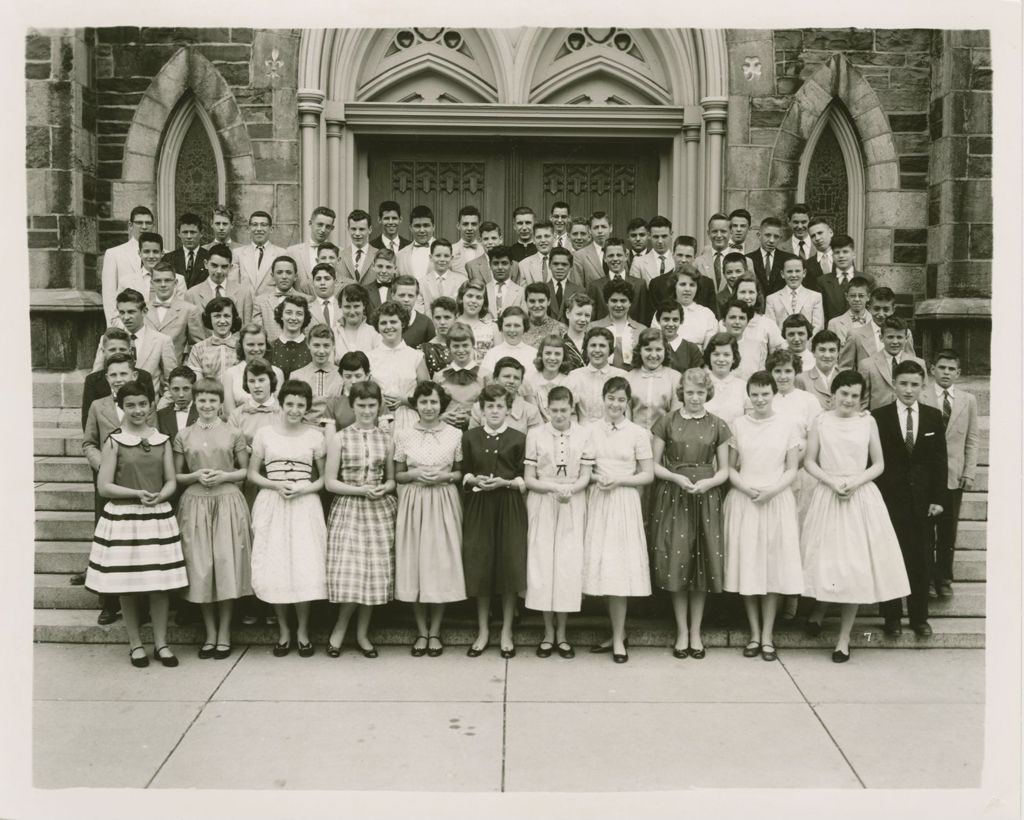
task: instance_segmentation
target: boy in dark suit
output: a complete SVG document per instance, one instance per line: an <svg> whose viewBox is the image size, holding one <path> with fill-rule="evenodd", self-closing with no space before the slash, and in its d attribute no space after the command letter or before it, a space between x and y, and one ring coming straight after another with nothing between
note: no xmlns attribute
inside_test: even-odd
<svg viewBox="0 0 1024 820"><path fill-rule="evenodd" d="M192 401L192 388L198 377L190 367L183 365L172 370L168 377L169 393L172 404L157 411L157 431L170 437L172 442L176 434L197 421L197 412ZM176 505L177 493L171 504Z"/></svg>
<svg viewBox="0 0 1024 820"><path fill-rule="evenodd" d="M778 247L783 229L782 220L770 216L762 219L759 232L761 247L745 255L753 262L754 273L757 278L761 292L766 296L785 288L785 281L782 273L785 261L795 256Z"/></svg>
<svg viewBox="0 0 1024 820"><path fill-rule="evenodd" d="M919 402L925 379L925 369L916 361L902 361L894 369L893 377L896 401L872 411L878 427L885 469L875 481L883 497L901 548L909 582L908 611L910 626L918 637L929 637L933 632L927 620L929 589L931 581L931 530L946 501L947 451L941 411ZM879 604L886 636L895 637L901 633L902 601L897 599Z"/></svg>

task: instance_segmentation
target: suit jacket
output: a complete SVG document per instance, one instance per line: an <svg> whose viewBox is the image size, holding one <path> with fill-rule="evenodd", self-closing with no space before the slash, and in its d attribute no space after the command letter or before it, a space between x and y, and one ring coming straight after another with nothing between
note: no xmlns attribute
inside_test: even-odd
<svg viewBox="0 0 1024 820"><path fill-rule="evenodd" d="M627 275L626 281L630 283L634 291L634 296L629 313L630 318L647 327L650 321L650 313L653 309L649 307L649 302L646 283L641 279ZM603 287L611 278L606 276L591 283L587 289L587 293L594 303L593 321L601 320L608 315L603 293Z"/></svg>
<svg viewBox="0 0 1024 820"><path fill-rule="evenodd" d="M200 247L195 250L195 256L191 275L188 274L186 265L187 259L186 251L182 246L162 256L162 261L169 263L173 266L176 274L183 276L186 284L186 288L190 288L206 279L208 275L205 264L209 254L205 248Z"/></svg>
<svg viewBox="0 0 1024 820"><path fill-rule="evenodd" d="M501 310L514 305L525 309L525 293L524 288L509 279L504 283ZM486 284L487 301L490 313L497 318L500 312L497 306L496 283L492 280Z"/></svg>
<svg viewBox="0 0 1024 820"><path fill-rule="evenodd" d="M281 336L282 329L276 320L274 313L279 302L275 293L258 295L254 301L252 321L261 325L267 336L268 345ZM310 297L293 288L287 295L299 296L308 302Z"/></svg>
<svg viewBox="0 0 1024 820"><path fill-rule="evenodd" d="M762 293L767 296L785 287L785 281L782 274L784 264L789 259L795 258L794 255L783 250L777 249L773 252L771 270L766 272L762 250L759 248L745 255L750 259Z"/></svg>
<svg viewBox="0 0 1024 820"><path fill-rule="evenodd" d="M701 368L704 366L703 355L698 345L683 339L676 350L668 349L668 359L666 362L669 366L681 373L691 368Z"/></svg>
<svg viewBox="0 0 1024 820"><path fill-rule="evenodd" d="M834 272L820 276L818 280L818 288L822 296L826 323L843 314L848 310L846 295L848 284L842 285ZM871 288L874 289L874 279L859 271L854 271L852 275L867 278L871 284Z"/></svg>
<svg viewBox="0 0 1024 820"><path fill-rule="evenodd" d="M253 306L253 295L251 289L243 283L226 278L223 288L223 293L234 302L244 325L252 320ZM207 280L189 289L184 296L186 300L198 307L201 316L205 310L206 306L215 296L215 291L211 288L211 283Z"/></svg>
<svg viewBox="0 0 1024 820"><path fill-rule="evenodd" d="M840 340L840 349L844 346L851 333L864 325L854 323L848 310L842 314L833 318L827 322L827 329L837 334ZM873 320L869 313L865 313L866 321L864 324L870 324Z"/></svg>
<svg viewBox="0 0 1024 820"><path fill-rule="evenodd" d="M620 369L627 370L639 368L641 364L637 359L628 364L624 360L624 352L618 339L616 338L612 354L609 358L609 364ZM631 330L634 347L640 334L647 326L629 317L627 323ZM606 316L591 323L589 327L605 327L610 328L612 323L610 317Z"/></svg>
<svg viewBox="0 0 1024 820"><path fill-rule="evenodd" d="M720 283L717 279L714 268L714 262L715 250L708 244L695 259L693 263L702 274L710 279L717 293L728 289L728 284L723 273ZM746 268L749 273L754 274L753 262L748 256L746 259ZM735 251L728 249L723 252L723 265L725 256Z"/></svg>
<svg viewBox="0 0 1024 820"><path fill-rule="evenodd" d="M832 395L828 381L816 367L798 374L795 381L796 387L810 393L816 397L824 411L832 409Z"/></svg>
<svg viewBox="0 0 1024 820"><path fill-rule="evenodd" d="M812 250L807 259L805 265L805 277L803 282L803 286L820 293L820 280L824 273L817 258L817 251L812 248Z"/></svg>
<svg viewBox="0 0 1024 820"><path fill-rule="evenodd" d="M272 263L278 256L286 255L284 248L268 243L264 244L264 253L262 264L257 267L257 254L252 243L243 246L235 251L235 260L238 266L238 281L246 285L255 296L274 291L275 287L271 274Z"/></svg>
<svg viewBox="0 0 1024 820"><path fill-rule="evenodd" d="M801 286L796 291L797 312L806 317L811 323L813 327L812 335L825 327L824 313L821 294ZM767 296L765 314L775 322L781 329L785 319L793 313L791 292L788 287Z"/></svg>
<svg viewBox="0 0 1024 820"><path fill-rule="evenodd" d="M873 411L878 428L885 466L884 472L875 480L892 519L926 519L929 504L946 504L947 453L941 413L936 409L920 403L913 450L908 455L897 412L903 406L894 401Z"/></svg>
<svg viewBox="0 0 1024 820"><path fill-rule="evenodd" d="M570 276L577 285L585 289L591 284L606 275L602 257L598 255L595 245L592 242L574 253L572 271Z"/></svg>
<svg viewBox="0 0 1024 820"><path fill-rule="evenodd" d="M461 285L467 281L467 276L450 270L444 275L444 285L439 288L434 271L429 271L420 280L420 289L416 304L416 310L427 314L431 305L435 299L441 296L446 296L455 299Z"/></svg>
<svg viewBox="0 0 1024 820"><path fill-rule="evenodd" d="M340 287L344 279L346 284L350 282L362 283L364 278L369 272L378 250L368 244L364 249L365 253L361 260L357 271L353 265L353 246L347 246L341 250L337 263L337 278Z"/></svg>
<svg viewBox="0 0 1024 820"><path fill-rule="evenodd" d="M859 369L860 364L865 360L871 358L880 348L876 344L873 319L850 333L841 349L838 361L838 365L843 369ZM912 334L908 329L907 338L903 350L905 355L915 358L915 352Z"/></svg>
<svg viewBox="0 0 1024 820"><path fill-rule="evenodd" d="M629 269L629 274L642 279L649 285L654 280L663 274L661 270L661 258L656 252L651 251L645 254L634 257ZM664 275L673 273L675 266L675 262L671 252L666 252L665 257Z"/></svg>
<svg viewBox="0 0 1024 820"><path fill-rule="evenodd" d="M111 396L111 391L105 373L101 368L85 376L83 383L83 394L81 410L81 422L84 431L86 426L89 410L93 402L99 399ZM148 386L152 391L153 387L152 377L146 370L137 370L135 380L139 385Z"/></svg>
<svg viewBox="0 0 1024 820"><path fill-rule="evenodd" d="M873 411L878 408L895 400L895 395L893 387L891 358L884 351L880 351L861 363L858 370L866 380L866 386L864 399L869 409ZM904 355L903 360L909 359L918 362L924 369L925 363L917 358ZM926 383L925 389L931 389L931 385Z"/></svg>
<svg viewBox="0 0 1024 820"><path fill-rule="evenodd" d="M535 282L545 282L552 278L549 269L545 278L544 273L542 256L539 252L523 259L518 265L518 279L513 280L525 288L525 285Z"/></svg>
<svg viewBox="0 0 1024 820"><path fill-rule="evenodd" d="M384 242L381 234L379 234L369 241L369 245L378 250L384 249ZM399 251L411 243L411 239L403 236L399 235L398 239L399 245Z"/></svg>
<svg viewBox="0 0 1024 820"><path fill-rule="evenodd" d="M156 308L152 307L147 311L146 325L171 338L177 360L182 361L187 341L190 346L211 334L205 327L202 320L202 310L193 303L180 298L173 298L165 313L163 322L158 321Z"/></svg>
<svg viewBox="0 0 1024 820"><path fill-rule="evenodd" d="M565 313L564 309L569 299L574 293L583 292L583 289L576 285L568 276L563 282L563 291L562 300L560 305L556 305L556 289L557 283L552 278L547 282L550 301L548 313L551 317L559 321L564 321L564 317Z"/></svg>
<svg viewBox="0 0 1024 820"><path fill-rule="evenodd" d="M146 370L151 376L155 395L159 399L166 383L166 376L179 364L180 359L175 353L174 345L170 337L154 329L147 324L146 330L136 347L136 370ZM99 347L94 362L94 371L103 367L102 347Z"/></svg>
<svg viewBox="0 0 1024 820"><path fill-rule="evenodd" d="M93 401L89 409L84 427L82 445L83 453L90 462L90 466L97 472L103 446L110 434L121 427L114 398L110 395ZM151 412L148 422L155 426L155 415ZM93 458L97 464L93 466Z"/></svg>
<svg viewBox="0 0 1024 820"><path fill-rule="evenodd" d="M471 260L466 263L466 275L470 281L477 281L486 284L492 282L493 278L488 257L484 255ZM518 263L512 260L509 281L515 283L519 281L520 277Z"/></svg>
<svg viewBox="0 0 1024 820"><path fill-rule="evenodd" d="M308 303L311 315L310 327L317 324L328 324L325 320L323 309L322 300L318 297L314 297L309 299ZM329 324L333 327L334 323L340 318L340 306L338 306L336 298L330 300L331 320Z"/></svg>
<svg viewBox="0 0 1024 820"><path fill-rule="evenodd" d="M452 257L450 265L450 270L467 275L466 267L468 262L481 257L486 253L479 238L475 244L477 246L469 252L466 251L464 242L460 239L452 244Z"/></svg>
<svg viewBox="0 0 1024 820"><path fill-rule="evenodd" d="M947 453L947 487L951 490L958 489L962 478L974 480L976 475L978 452L978 410L975 396L956 385L951 396L951 412L945 428L945 438ZM936 385L932 383L923 388L919 402L934 407L941 413L941 399L936 394Z"/></svg>
<svg viewBox="0 0 1024 820"><path fill-rule="evenodd" d="M156 418L156 424L158 431L170 437L173 445L174 437L180 432L177 422L177 418L173 404L157 411ZM190 426L198 420L198 415L194 401L190 406L186 422L186 426Z"/></svg>
<svg viewBox="0 0 1024 820"><path fill-rule="evenodd" d="M432 322L429 318L417 309L417 312L415 317L408 327L403 333L403 339L407 345L413 348L417 348L424 343L429 341L436 336L436 331Z"/></svg>
<svg viewBox="0 0 1024 820"><path fill-rule="evenodd" d="M294 288L310 296L313 295L311 274L312 268L309 257L311 249L316 250L307 240L290 246L286 249L285 254L295 259L297 267L297 276Z"/></svg>
<svg viewBox="0 0 1024 820"><path fill-rule="evenodd" d="M101 274L101 291L104 313L107 325L117 316L116 296L120 291L128 287L136 288L148 298L149 288L144 286L141 275L142 266L138 242L130 238L127 242L108 249L103 255Z"/></svg>

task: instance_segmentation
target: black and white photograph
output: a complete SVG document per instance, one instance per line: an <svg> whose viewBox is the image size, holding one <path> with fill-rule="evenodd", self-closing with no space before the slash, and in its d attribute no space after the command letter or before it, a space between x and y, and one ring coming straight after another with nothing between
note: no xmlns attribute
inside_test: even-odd
<svg viewBox="0 0 1024 820"><path fill-rule="evenodd" d="M1020 22L1020 6L927 4L809 7L633 10L572 3L561 9L477 9L344 6L262 9L79 8L60 18L22 5L7 30L11 112L26 122L6 136L13 231L11 339L10 504L12 702L24 725L4 744L19 802L4 817L140 816L144 788L170 817L457 816L468 813L718 816L911 811L913 792L943 816L1015 816L1020 810Z"/></svg>

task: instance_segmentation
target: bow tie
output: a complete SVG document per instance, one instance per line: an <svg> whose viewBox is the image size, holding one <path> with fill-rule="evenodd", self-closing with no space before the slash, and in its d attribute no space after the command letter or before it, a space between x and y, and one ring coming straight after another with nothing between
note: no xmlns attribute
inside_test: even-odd
<svg viewBox="0 0 1024 820"><path fill-rule="evenodd" d="M265 405L251 405L243 408L243 413L249 414L264 413L268 413L272 412L272 407Z"/></svg>
<svg viewBox="0 0 1024 820"><path fill-rule="evenodd" d="M155 308L168 308L171 306L171 302L154 302L152 306Z"/></svg>
<svg viewBox="0 0 1024 820"><path fill-rule="evenodd" d="M860 325L866 324L867 320L866 317L851 317L851 321L853 324Z"/></svg>
<svg viewBox="0 0 1024 820"><path fill-rule="evenodd" d="M731 250L739 252L743 252L743 248L744 247L731 244L729 244L727 248L727 250Z"/></svg>
<svg viewBox="0 0 1024 820"><path fill-rule="evenodd" d="M466 249L474 249L478 246L474 243L463 243L463 247Z"/></svg>
<svg viewBox="0 0 1024 820"><path fill-rule="evenodd" d="M214 336L212 336L208 338L208 344L211 346L225 346L235 348L236 342L229 337L221 338Z"/></svg>

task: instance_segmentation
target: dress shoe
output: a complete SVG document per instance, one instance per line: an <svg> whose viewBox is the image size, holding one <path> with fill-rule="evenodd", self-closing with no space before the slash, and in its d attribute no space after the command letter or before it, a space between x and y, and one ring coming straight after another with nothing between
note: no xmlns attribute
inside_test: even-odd
<svg viewBox="0 0 1024 820"><path fill-rule="evenodd" d="M775 661L777 658L777 653L774 646L770 644L763 644L761 650L761 656L764 661Z"/></svg>
<svg viewBox="0 0 1024 820"><path fill-rule="evenodd" d="M376 648L372 646L368 649L365 649L360 646L359 648L364 658L374 659L380 656Z"/></svg>
<svg viewBox="0 0 1024 820"><path fill-rule="evenodd" d="M753 658L758 656L761 651L761 644L757 641L750 641L744 648L742 653L744 658Z"/></svg>
<svg viewBox="0 0 1024 820"><path fill-rule="evenodd" d="M850 651L845 652L845 653L837 649L838 650L833 651L831 658L834 663L843 663L847 662L850 658Z"/></svg>
<svg viewBox="0 0 1024 820"><path fill-rule="evenodd" d="M410 652L413 657L421 657L427 654L428 636L421 635L416 637L412 646ZM421 640L424 641L424 646L418 647L417 645Z"/></svg>
<svg viewBox="0 0 1024 820"><path fill-rule="evenodd" d="M513 645L510 649L506 649L502 648L500 652L502 658L506 659L510 659L516 656L516 649Z"/></svg>
<svg viewBox="0 0 1024 820"><path fill-rule="evenodd" d="M939 598L949 598L953 597L953 589L950 581L945 581L937 585L937 589L936 591Z"/></svg>
<svg viewBox="0 0 1024 820"><path fill-rule="evenodd" d="M926 620L925 622L911 625L911 628L918 637L931 637L933 634L933 630Z"/></svg>
<svg viewBox="0 0 1024 820"><path fill-rule="evenodd" d="M805 627L806 634L810 637L817 637L821 634L823 627L822 623L811 620L807 620Z"/></svg>
<svg viewBox="0 0 1024 820"><path fill-rule="evenodd" d="M273 651L273 655L276 657L285 657L291 652L291 643L290 639L282 643L275 644Z"/></svg>
<svg viewBox="0 0 1024 820"><path fill-rule="evenodd" d="M427 655L430 657L438 657L442 655L444 650L444 646L439 636L428 636L428 642ZM433 642L436 641L437 645L436 647L430 645Z"/></svg>
<svg viewBox="0 0 1024 820"><path fill-rule="evenodd" d="M333 645L329 641L326 651L327 655L332 658L338 658L342 653L342 647Z"/></svg>
<svg viewBox="0 0 1024 820"><path fill-rule="evenodd" d="M177 667L179 662L177 658L166 645L154 648L154 659L159 660L163 666L170 668ZM160 654L165 651L168 654Z"/></svg>
<svg viewBox="0 0 1024 820"><path fill-rule="evenodd" d="M311 642L307 643L300 642L297 644L299 656L305 658L312 657L315 653L315 648Z"/></svg>
<svg viewBox="0 0 1024 820"><path fill-rule="evenodd" d="M570 659L575 657L575 653L572 645L565 641L557 643L557 651L561 658Z"/></svg>
<svg viewBox="0 0 1024 820"><path fill-rule="evenodd" d="M623 653L621 654L617 653L613 653L612 657L614 662L618 664L626 663L629 658L628 653Z"/></svg>
<svg viewBox="0 0 1024 820"><path fill-rule="evenodd" d="M70 577L69 584L75 586L79 586L84 585L86 576L85 577L85 573L76 573Z"/></svg>
<svg viewBox="0 0 1024 820"><path fill-rule="evenodd" d="M232 654L232 646L225 644L217 644L213 657L219 660L227 659Z"/></svg>
<svg viewBox="0 0 1024 820"><path fill-rule="evenodd" d="M554 649L554 644L549 641L541 641L536 650L536 654L538 658L546 658L550 657Z"/></svg>
<svg viewBox="0 0 1024 820"><path fill-rule="evenodd" d="M685 659L689 657L690 652L688 648L679 649L674 648L672 653L674 658L679 659Z"/></svg>
<svg viewBox="0 0 1024 820"><path fill-rule="evenodd" d="M114 623L121 617L121 613L118 610L102 609L97 619L97 624L105 626Z"/></svg>
<svg viewBox="0 0 1024 820"><path fill-rule="evenodd" d="M144 646L130 647L130 661L133 666L137 668L145 668L149 666L149 659L145 652ZM137 656L135 652L142 652L141 656Z"/></svg>
<svg viewBox="0 0 1024 820"><path fill-rule="evenodd" d="M480 657L485 651L486 647L482 648L476 648L471 645L467 650L467 656L473 658Z"/></svg>
<svg viewBox="0 0 1024 820"><path fill-rule="evenodd" d="M896 620L886 620L883 627L884 634L889 637L899 637L902 633L900 621Z"/></svg>
<svg viewBox="0 0 1024 820"><path fill-rule="evenodd" d="M198 659L209 659L215 657L216 645L212 643L204 643L198 651Z"/></svg>
<svg viewBox="0 0 1024 820"><path fill-rule="evenodd" d="M706 658L706 651L703 647L699 649L695 649L691 648L689 652L689 656L694 659L699 660Z"/></svg>

